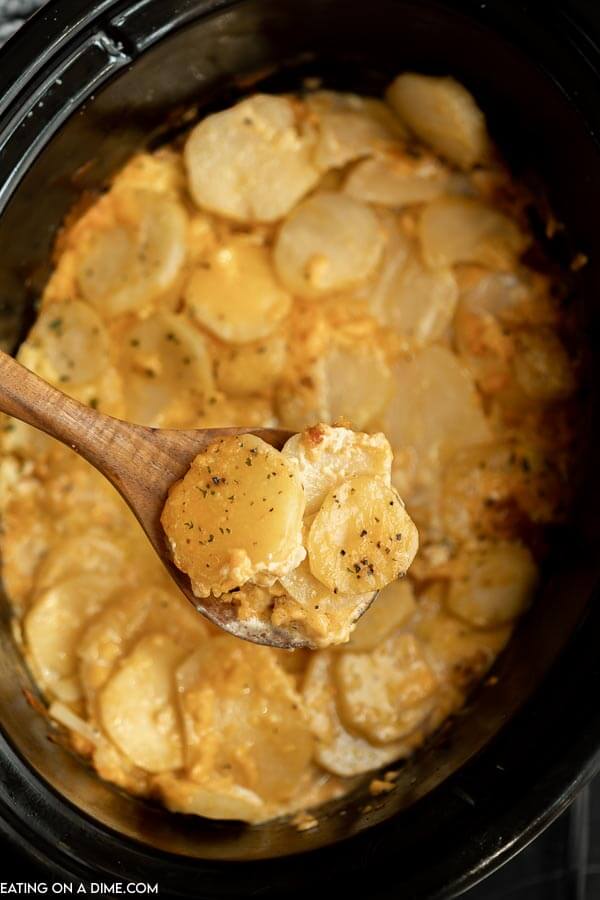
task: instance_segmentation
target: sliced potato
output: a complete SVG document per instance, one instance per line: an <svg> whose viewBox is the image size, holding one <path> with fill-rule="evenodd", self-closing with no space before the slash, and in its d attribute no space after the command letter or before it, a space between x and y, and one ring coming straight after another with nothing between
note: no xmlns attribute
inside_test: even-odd
<svg viewBox="0 0 600 900"><path fill-rule="evenodd" d="M416 344L422 346L442 338L447 331L453 318L458 294L455 277L449 268L432 269L423 264L417 255L408 261L397 284L397 291L392 299L393 305L389 310L389 321L401 335L405 335Z"/></svg>
<svg viewBox="0 0 600 900"><path fill-rule="evenodd" d="M304 557L301 528L305 504L303 489L296 469L277 451L256 436L249 434L242 437L221 437L195 458L186 476L171 489L161 517L177 566L189 575L196 596L219 595L249 581L260 583L261 578L272 581L294 568Z"/></svg>
<svg viewBox="0 0 600 900"><path fill-rule="evenodd" d="M464 170L486 161L490 154L490 145L484 117L472 96L460 83L449 77L435 77L412 73L404 73L396 78L388 88L386 99L401 119L415 135L448 160Z"/></svg>
<svg viewBox="0 0 600 900"><path fill-rule="evenodd" d="M382 348L368 342L362 343L360 339L350 342L342 339L330 348L323 360L324 377L326 388L326 400L328 412L328 421L334 422L343 419L351 422L356 429L366 428L383 410L390 397L393 385L393 375L386 354Z"/></svg>
<svg viewBox="0 0 600 900"><path fill-rule="evenodd" d="M163 586L153 584L118 592L105 607L88 625L81 636L77 651L79 663L79 676L91 710L95 711L95 698L113 672L115 667L146 633L162 633L189 652L206 639L212 627L193 608L176 587L165 577Z"/></svg>
<svg viewBox="0 0 600 900"><path fill-rule="evenodd" d="M275 332L265 338L251 343L219 347L216 363L216 375L218 386L229 394L242 397L257 394L269 394L274 390L284 366L288 349L286 337L281 333Z"/></svg>
<svg viewBox="0 0 600 900"><path fill-rule="evenodd" d="M182 736L177 714L174 672L185 650L168 636L151 633L142 638L105 685L99 696L99 707L101 723L109 737L133 763L150 772L163 772L180 768L183 763Z"/></svg>
<svg viewBox="0 0 600 900"><path fill-rule="evenodd" d="M453 704L455 708L461 705L466 694L488 670L509 639L511 632L511 626L504 626L492 629L477 629L460 619L445 613L443 600L435 589L439 583L420 597L419 616L415 633L420 642L427 661L444 686L444 693L455 694Z"/></svg>
<svg viewBox="0 0 600 900"><path fill-rule="evenodd" d="M76 387L99 379L112 364L112 355L108 333L100 317L89 305L78 300L50 303L43 309L19 352L19 361L46 380L64 389L68 384Z"/></svg>
<svg viewBox="0 0 600 900"><path fill-rule="evenodd" d="M353 652L367 652L373 650L392 632L406 624L417 608L410 580L404 579L389 584L381 591L376 599L359 621L351 636L349 643L343 648Z"/></svg>
<svg viewBox="0 0 600 900"><path fill-rule="evenodd" d="M269 250L249 237L241 235L232 238L221 246L196 267L187 286L185 297L188 310L196 321L224 341L238 344L261 339L273 332L289 312L291 301L290 296L277 281L272 268Z"/></svg>
<svg viewBox="0 0 600 900"><path fill-rule="evenodd" d="M356 621L374 597L373 593L360 594L350 597L334 594L312 575L308 559L304 559L293 571L279 580L286 592L285 596L274 597L274 606L271 622L278 627L292 627L297 628L308 637L314 647L324 647L342 643L347 641Z"/></svg>
<svg viewBox="0 0 600 900"><path fill-rule="evenodd" d="M282 448L282 456L293 461L297 467L304 490L306 502L305 514L312 514L319 509L329 491L341 483L356 475L372 475L380 477L386 484L390 484L392 452L388 441L382 433L370 435L353 431L347 428L319 424L291 437Z"/></svg>
<svg viewBox="0 0 600 900"><path fill-rule="evenodd" d="M340 720L336 706L336 688L332 680L333 658L331 653L321 652L312 656L307 671L303 688L303 698L309 716L311 727L317 741L315 754L317 762L326 770L342 777L351 777L382 766L400 757L408 755L407 744L396 742L389 743L384 746L375 746L365 739L347 731Z"/></svg>
<svg viewBox="0 0 600 900"><path fill-rule="evenodd" d="M422 484L430 484L438 477L440 465L462 446L485 441L490 435L490 430L472 379L450 351L440 346L430 346L415 354L413 359L400 361L396 367L397 389L386 413L385 428L395 452L414 451L417 469L416 480Z"/></svg>
<svg viewBox="0 0 600 900"><path fill-rule="evenodd" d="M391 230L388 247L381 271L372 289L368 293L369 306L382 324L390 326L401 336L420 346L433 342L443 337L452 321L458 297L458 288L454 274L449 267L431 268L422 261L417 245L408 241L390 222Z"/></svg>
<svg viewBox="0 0 600 900"><path fill-rule="evenodd" d="M394 295L396 285L400 278L409 258L415 251L415 245L405 233L402 227L400 217L389 211L385 210L380 212L380 218L385 235L385 245L381 264L373 278L359 289L356 293L359 297L367 301L370 309L380 321L385 322L384 312L388 304L388 299Z"/></svg>
<svg viewBox="0 0 600 900"><path fill-rule="evenodd" d="M482 391L487 394L498 394L506 390L512 380L512 359L515 349L513 337L499 317L495 313L495 309L500 307L499 313L504 306L504 296L509 304L513 292L487 291L485 287L487 279L483 278L473 289L464 292L458 305L454 326L456 346L460 355ZM512 278L506 273L490 273L489 278Z"/></svg>
<svg viewBox="0 0 600 900"><path fill-rule="evenodd" d="M194 128L187 140L184 153L191 194L198 206L227 217L241 221L274 222L287 214L303 195L318 182L320 172L311 159L315 136L312 130L297 119L295 105L286 98L257 94L224 111L208 116Z"/></svg>
<svg viewBox="0 0 600 900"><path fill-rule="evenodd" d="M326 91L318 91L307 95L305 103L317 120L318 136L313 158L316 165L321 169L339 168L356 159L386 150L405 137L406 133L401 124L382 101L351 94Z"/></svg>
<svg viewBox="0 0 600 900"><path fill-rule="evenodd" d="M211 359L205 338L190 322L187 316L158 312L134 324L123 332L120 365L126 385L127 419L139 424L160 427L177 427L202 416L207 405L214 397L215 391Z"/></svg>
<svg viewBox="0 0 600 900"><path fill-rule="evenodd" d="M302 297L314 298L353 287L368 277L379 263L384 248L384 233L375 213L366 205L340 193L324 191L305 200L294 210L280 229L275 246L274 259L277 272L283 283L293 293Z"/></svg>
<svg viewBox="0 0 600 900"><path fill-rule="evenodd" d="M24 609L29 599L40 564L52 546L54 537L52 516L40 504L38 497L34 495L26 499L18 495L10 499L8 495L13 487L12 482L17 473L15 470L8 484L0 483L0 508L2 519L2 531L0 535L0 546L2 566L2 585L13 607L20 611ZM8 460L4 460L0 468L0 477L5 475L4 469L8 468Z"/></svg>
<svg viewBox="0 0 600 900"><path fill-rule="evenodd" d="M51 587L36 598L24 621L24 634L26 645L36 676L43 688L67 702L73 701L73 680L77 673L77 651L82 633L87 623L101 610L118 586L118 580L106 573L98 574L87 573L73 576Z"/></svg>
<svg viewBox="0 0 600 900"><path fill-rule="evenodd" d="M483 543L462 552L459 558L460 564L464 566L464 575L451 581L448 593L447 604L451 612L475 626L481 628L493 628L510 623L520 616L531 604L538 579L538 571L530 551L524 545L514 542L501 541L494 543Z"/></svg>
<svg viewBox="0 0 600 900"><path fill-rule="evenodd" d="M96 746L93 753L93 765L100 777L111 782L136 796L149 796L151 785L151 775L136 765L111 742L107 738L103 738Z"/></svg>
<svg viewBox="0 0 600 900"><path fill-rule="evenodd" d="M405 738L424 723L432 709L439 683L433 671L426 661L421 644L412 634L398 634L390 637L369 653L343 653L336 658L334 675L338 690L338 708L344 723L374 743L383 744Z"/></svg>
<svg viewBox="0 0 600 900"><path fill-rule="evenodd" d="M385 408L393 390L393 375L386 351L382 345L382 335L373 319L369 317L367 328L362 323L356 330L328 321L319 322L317 314L306 329L292 329L288 361L276 388L275 402L281 425L294 431L301 431L319 422L333 423L343 418L359 429L368 429Z"/></svg>
<svg viewBox="0 0 600 900"><path fill-rule="evenodd" d="M528 238L512 220L494 208L472 198L456 196L444 196L427 205L420 216L418 231L425 262L432 266L450 266L460 263L478 263L491 269L506 270L513 268L528 244Z"/></svg>
<svg viewBox="0 0 600 900"><path fill-rule="evenodd" d="M87 573L125 576L127 559L131 566L131 558L128 554L127 544L114 532L95 526L81 534L71 535L56 540L42 562L36 575L35 583L37 593L43 592L71 576Z"/></svg>
<svg viewBox="0 0 600 900"><path fill-rule="evenodd" d="M328 493L310 529L307 545L310 568L313 575L335 593L351 596L380 589L405 573L414 559L418 544L418 533L397 492L382 479L374 476L360 475L352 478L333 489Z"/></svg>
<svg viewBox="0 0 600 900"><path fill-rule="evenodd" d="M177 680L185 732L187 774L195 783L210 786L217 777L254 792L265 801L282 801L291 796L310 761L313 751L313 739L307 724L301 699L295 689L293 678L281 668L269 649L226 636L209 640L188 658L178 670Z"/></svg>
<svg viewBox="0 0 600 900"><path fill-rule="evenodd" d="M187 229L187 216L184 208L172 195L151 190L123 187L112 192L113 222L102 229L89 229L78 254L77 279L82 295L105 316L109 317L132 311L143 311L150 308L175 285L186 257Z"/></svg>
<svg viewBox="0 0 600 900"><path fill-rule="evenodd" d="M105 327L92 309L82 302L57 300L47 305L27 339L20 347L17 358L24 366L58 387L71 397L111 415L123 416L123 384L114 364L112 348ZM39 456L53 451L51 439L32 436L25 424L18 423L15 440L25 451L30 449Z"/></svg>
<svg viewBox="0 0 600 900"><path fill-rule="evenodd" d="M363 202L398 208L431 201L443 193L448 181L448 171L436 158L428 154L414 155L399 150L393 153L389 153L362 160L351 171L344 185L344 192L350 196Z"/></svg>
<svg viewBox="0 0 600 900"><path fill-rule="evenodd" d="M210 785L202 786L188 779L183 778L180 774L163 773L156 776L153 783L159 790L162 802L173 812L196 815L206 818L222 820L238 820L243 822L258 823L269 817L267 809L258 795L247 789L223 779L212 781Z"/></svg>

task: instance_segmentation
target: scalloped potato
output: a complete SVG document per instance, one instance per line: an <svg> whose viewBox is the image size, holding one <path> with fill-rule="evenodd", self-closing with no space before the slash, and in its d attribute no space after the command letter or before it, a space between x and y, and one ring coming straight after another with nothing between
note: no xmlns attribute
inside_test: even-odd
<svg viewBox="0 0 600 900"><path fill-rule="evenodd" d="M219 438L195 458L183 479L171 487L161 518L176 565L190 577L193 590L198 597L217 596L240 587L249 582L268 584L295 568L305 556L301 532L305 503L301 481L294 467L276 450L253 434Z"/></svg>
<svg viewBox="0 0 600 900"><path fill-rule="evenodd" d="M235 609L238 620L249 618L279 627L289 625L314 648L347 641L356 621L379 589L406 573L415 555L418 540L416 530L395 490L390 486L392 451L383 435L358 434L348 429L319 425L291 438L280 453L253 434L218 438L194 459L185 477L171 488L160 519L176 566L189 576L195 596L220 598ZM310 452L314 445L321 447L320 452ZM340 551L336 543L348 548Z"/></svg>
<svg viewBox="0 0 600 900"><path fill-rule="evenodd" d="M124 502L102 478L69 450L21 423L0 416L0 548L3 582L12 605L15 634L61 738L89 760L103 779L182 814L257 823L324 803L353 789L357 777L412 755L454 713L489 670L536 596L550 529L567 521L572 489L580 394L578 335L556 266L548 266L526 223L529 195L513 180L489 138L483 111L455 79L407 72L396 77L383 99L308 87L295 95L254 94L201 120L167 147L134 155L98 198L69 217L57 241L51 273L33 326L19 350L20 361L81 402L150 427L277 427L295 432L280 453L252 436L213 444L171 494L163 518L177 562L189 571L199 594L217 593L239 616L301 634L313 649L279 651L225 635L195 612L168 577Z"/></svg>
<svg viewBox="0 0 600 900"><path fill-rule="evenodd" d="M90 229L83 242L77 265L77 280L81 294L103 314L112 315L129 312L138 308L145 309L152 305L173 286L184 264L187 250L187 217L184 209L173 196L151 190L123 188L115 191L113 202L114 217L110 225L102 229Z"/></svg>

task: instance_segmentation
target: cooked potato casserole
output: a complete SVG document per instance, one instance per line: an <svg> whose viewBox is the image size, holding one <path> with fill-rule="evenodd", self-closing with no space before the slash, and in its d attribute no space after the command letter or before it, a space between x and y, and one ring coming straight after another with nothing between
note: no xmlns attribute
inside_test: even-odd
<svg viewBox="0 0 600 900"><path fill-rule="evenodd" d="M345 428L320 424L290 438L280 452L254 434L219 437L195 458L184 478L171 487L161 518L175 565L189 576L195 597L214 597L234 611L234 622L255 624L268 633L285 629L283 646L322 647L346 642L356 623L374 599L376 592L405 575L417 552L418 534L399 494L391 484L392 449L383 434L357 433Z"/></svg>
<svg viewBox="0 0 600 900"><path fill-rule="evenodd" d="M300 432L276 458L245 437L260 456L259 482L292 538L278 546L266 587L260 583L269 531L255 528L256 558L241 559L245 584L192 572L199 591L226 592L241 612L260 608L281 626L302 620L319 648L338 627L336 648L286 651L259 646L223 634L200 617L173 585L125 504L107 482L72 452L16 421L2 421L1 489L3 579L25 657L45 699L51 721L104 778L137 795L160 799L170 810L253 823L317 805L350 790L354 778L411 755L462 704L468 691L486 673L535 595L548 527L564 519L569 501L572 396L577 388L577 366L565 346L560 284L543 268L527 223L527 195L510 177L488 137L485 120L470 94L454 80L404 73L392 83L384 100L316 89L289 96L257 94L206 118L170 146L134 157L115 177L108 190L69 218L56 244L55 264L34 324L17 354L22 363L81 402L121 418L156 427L274 426ZM349 515L360 533L400 494L418 529L420 548L408 575L385 586L351 634L362 557L348 561L343 530ZM367 580L371 592L400 573L378 555L381 583ZM195 519L177 510L178 548ZM290 475L284 498L267 476L280 469ZM238 525L247 536L254 530L248 502Z"/></svg>

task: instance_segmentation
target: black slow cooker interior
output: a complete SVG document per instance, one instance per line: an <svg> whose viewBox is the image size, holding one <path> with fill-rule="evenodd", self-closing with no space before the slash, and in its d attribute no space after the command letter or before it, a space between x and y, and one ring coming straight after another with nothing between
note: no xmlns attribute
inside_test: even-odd
<svg viewBox="0 0 600 900"><path fill-rule="evenodd" d="M453 74L473 91L488 116L492 133L517 173L536 173L558 217L568 226L549 250L563 259L581 250L591 261L575 280L572 293L592 346L598 324L599 242L596 220L600 202L600 162L591 119L598 82L585 56L573 49L580 37L566 6L547 5L544 23L515 2L435 4L418 0L307 0L219 2L149 0L139 3L73 3L69 13L70 30L60 30L59 4L51 4L43 26L59 39L54 51L39 45L44 29L33 24L7 54L4 78L16 76L17 51L31 57L32 73L21 72L22 84L0 109L0 309L0 339L15 347L31 320L34 302L47 275L51 246L64 215L86 190L97 189L141 145L155 146L196 115L224 105L256 85L266 90L297 89L308 74L322 77L326 86L377 94L402 69ZM582 444L591 449L578 474L582 488L573 525L558 536L541 595L496 666L497 685L480 688L458 720L404 767L396 791L377 800L367 794L368 777L351 797L325 808L319 829L300 834L284 820L254 828L176 816L107 786L47 735L47 725L26 700L21 688L33 688L12 640L5 603L1 640L0 721L3 734L0 795L5 825L66 871L82 873L92 860L96 871L130 877L155 869L174 893L193 896L234 896L241 883L266 893L301 887L327 872L356 885L369 876L370 865L395 866L398 887L411 887L408 896L446 896L517 849L563 806L575 782L589 771L600 732L598 713L589 709L584 687L594 675L597 617L590 603L599 576L597 477L592 463L598 435L591 390L590 412L582 423ZM289 856L311 850L313 863ZM224 869L221 860L239 862Z"/></svg>

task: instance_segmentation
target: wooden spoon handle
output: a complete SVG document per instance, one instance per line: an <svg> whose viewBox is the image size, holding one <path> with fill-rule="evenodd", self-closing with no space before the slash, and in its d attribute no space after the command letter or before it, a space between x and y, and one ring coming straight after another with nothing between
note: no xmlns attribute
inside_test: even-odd
<svg viewBox="0 0 600 900"><path fill-rule="evenodd" d="M101 413L69 397L43 380L5 353L0 350L0 411L16 418L54 437L72 449L101 471L130 500L132 488L142 491L145 483L160 482L164 490L185 472L194 454L183 453L183 460L179 461L177 453L168 453L164 445L171 432L162 432L128 423Z"/></svg>
<svg viewBox="0 0 600 900"><path fill-rule="evenodd" d="M69 397L40 378L7 354L0 350L0 411L16 418L44 432L66 444L87 458L89 450L96 451L98 436L91 433L98 429L98 421L106 418L94 410Z"/></svg>

